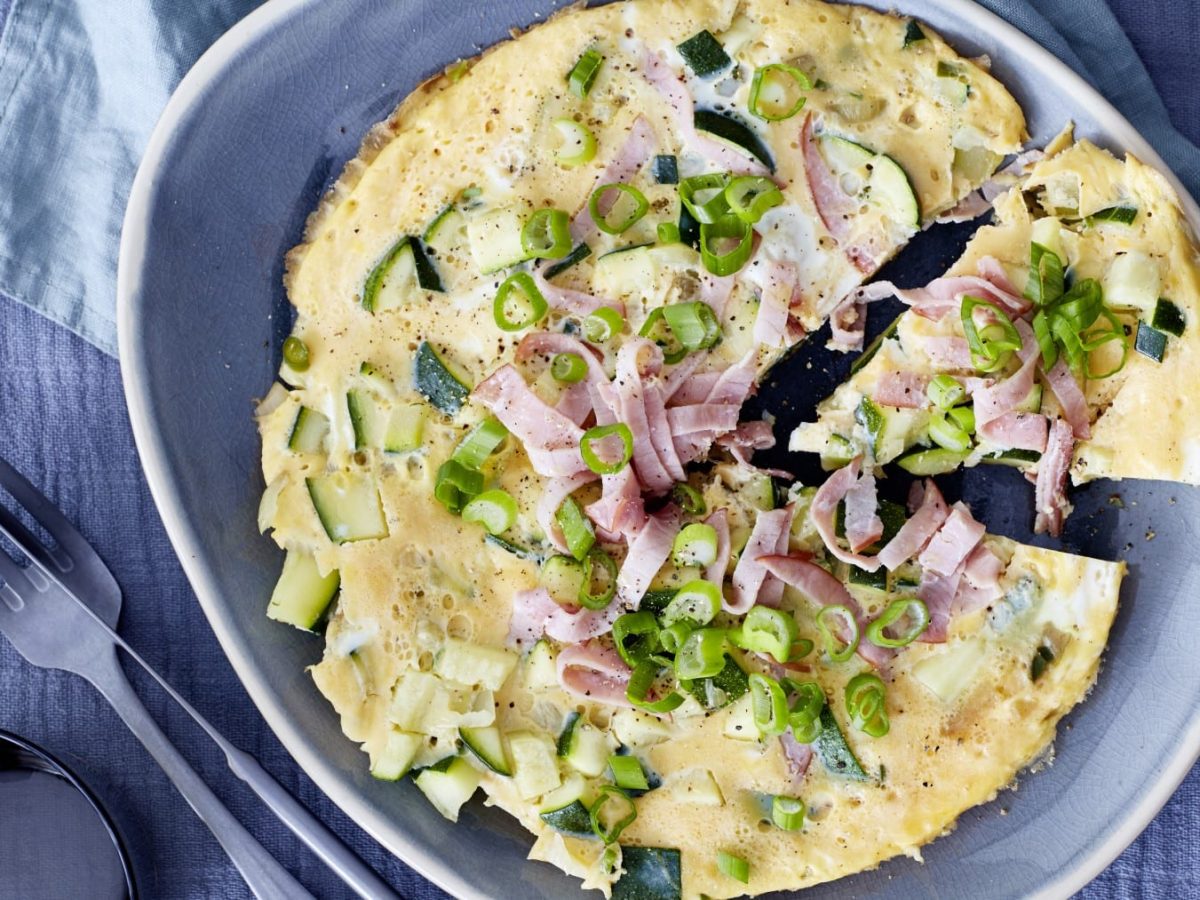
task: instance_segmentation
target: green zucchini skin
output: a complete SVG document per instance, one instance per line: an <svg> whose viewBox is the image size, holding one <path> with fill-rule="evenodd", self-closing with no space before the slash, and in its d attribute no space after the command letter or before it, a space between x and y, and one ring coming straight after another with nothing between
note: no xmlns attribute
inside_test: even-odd
<svg viewBox="0 0 1200 900"><path fill-rule="evenodd" d="M544 277L548 280L552 279L591 255L592 251L590 246L585 243L579 243L563 258L546 267Z"/></svg>
<svg viewBox="0 0 1200 900"><path fill-rule="evenodd" d="M830 708L826 704L820 715L821 731L811 745L815 754L830 774L852 780L865 782L871 780L848 744Z"/></svg>
<svg viewBox="0 0 1200 900"><path fill-rule="evenodd" d="M686 691L696 698L708 711L722 708L740 698L749 690L747 674L733 658L726 653L724 667L716 676L687 682L682 685ZM709 685L722 693L710 692ZM710 704L710 698L718 698Z"/></svg>
<svg viewBox="0 0 1200 900"><path fill-rule="evenodd" d="M676 46L686 63L698 77L706 79L712 78L732 65L732 60L717 39L707 30L702 30Z"/></svg>
<svg viewBox="0 0 1200 900"><path fill-rule="evenodd" d="M1135 351L1157 362L1162 362L1166 351L1167 343L1167 335L1163 332L1139 320L1135 341Z"/></svg>
<svg viewBox="0 0 1200 900"><path fill-rule="evenodd" d="M696 109L694 113L694 123L696 128L738 146L761 162L771 173L775 172L776 166L770 151L750 126L740 119L728 114L712 110Z"/></svg>
<svg viewBox="0 0 1200 900"><path fill-rule="evenodd" d="M612 900L682 900L681 872L681 855L679 849L654 847L642 847L621 845L623 874L613 885Z"/></svg>
<svg viewBox="0 0 1200 900"><path fill-rule="evenodd" d="M450 371L437 352L427 341L423 341L418 348L414 363L414 386L437 410L452 416L459 412L469 396L469 389Z"/></svg>
<svg viewBox="0 0 1200 900"><path fill-rule="evenodd" d="M596 837L590 822L589 809L577 798L567 805L558 809L540 813L540 818L551 827L562 833L577 837L592 838Z"/></svg>

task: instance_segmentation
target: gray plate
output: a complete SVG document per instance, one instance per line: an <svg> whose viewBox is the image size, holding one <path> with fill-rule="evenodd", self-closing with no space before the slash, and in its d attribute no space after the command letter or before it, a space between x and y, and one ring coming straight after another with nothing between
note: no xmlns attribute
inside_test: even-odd
<svg viewBox="0 0 1200 900"><path fill-rule="evenodd" d="M221 643L267 721L304 770L349 814L396 854L446 889L461 896L560 897L577 891L577 883L544 864L525 863L530 838L505 814L471 805L456 828L441 818L410 784L377 784L303 669L320 657L321 641L269 622L262 614L281 560L278 550L256 532L255 513L262 486L250 403L270 386L291 317L281 286L283 253L300 239L305 216L357 147L362 135L426 75L503 37L508 26L529 24L555 7L546 0L496 0L451 11L441 2L275 0L243 20L205 55L179 86L152 138L129 201L121 249L118 289L121 358L134 431L153 494L177 552ZM1188 589L1200 568L1194 523L1200 521L1200 492L1176 485L1098 484L1075 492L1077 507L1062 546L1103 558L1127 558L1131 568L1102 677L1089 700L1061 727L1054 767L1022 779L1021 790L965 814L955 832L927 848L925 866L907 859L812 891L807 896L1004 897L1069 894L1095 875L1136 836L1183 778L1200 750L1200 660L1194 650L1195 602ZM904 0L894 5L923 16L967 54L986 52L1026 110L1035 141L1042 143L1072 118L1083 135L1161 166L1157 156L1126 121L1080 79L1013 28L965 0ZM1028 540L1031 490L1014 472L978 469L948 489L961 492L992 531ZM847 362L819 351L820 336L804 352L820 363L813 376L801 355L778 372L767 392L768 405L785 411L780 433L841 377ZM924 282L950 262L968 231L952 228L925 235L889 273L904 283ZM802 398L788 392L791 376L820 379ZM1200 223L1200 210L1186 201L1193 225ZM1118 491L1124 506L1107 502Z"/></svg>

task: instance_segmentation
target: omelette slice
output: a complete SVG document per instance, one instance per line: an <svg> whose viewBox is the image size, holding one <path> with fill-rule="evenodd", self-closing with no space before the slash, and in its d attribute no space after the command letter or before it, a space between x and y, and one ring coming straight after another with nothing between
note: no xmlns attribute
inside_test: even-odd
<svg viewBox="0 0 1200 900"><path fill-rule="evenodd" d="M852 377L818 407L818 421L797 427L790 448L822 453L829 467L866 451L876 466L892 462L916 474L933 474L980 463L1003 463L1024 469L1037 484L1037 529L1057 534L1069 506L1063 491L1068 470L1076 483L1102 478L1151 478L1200 484L1200 418L1192 385L1200 351L1200 272L1197 246L1172 188L1161 174L1129 155L1122 161L1083 139L1073 144L1067 135L995 204L995 224L981 228L948 274L924 289L894 292L912 305L857 364ZM890 295L894 288L885 284L874 296Z"/></svg>

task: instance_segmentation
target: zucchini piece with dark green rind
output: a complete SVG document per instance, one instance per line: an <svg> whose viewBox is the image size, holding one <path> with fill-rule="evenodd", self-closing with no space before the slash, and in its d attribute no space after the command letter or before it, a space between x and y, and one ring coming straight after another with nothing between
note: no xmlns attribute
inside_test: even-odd
<svg viewBox="0 0 1200 900"><path fill-rule="evenodd" d="M484 534L484 541L521 559L540 565L545 561L545 555L535 549L518 544L496 535Z"/></svg>
<svg viewBox="0 0 1200 900"><path fill-rule="evenodd" d="M575 799L565 806L557 809L539 813L540 818L549 826L559 832L576 837L589 838L597 838L591 826L589 811L580 799Z"/></svg>
<svg viewBox="0 0 1200 900"><path fill-rule="evenodd" d="M707 78L714 76L732 65L732 61L718 40L707 30L702 30L676 46L685 62L698 77Z"/></svg>
<svg viewBox="0 0 1200 900"><path fill-rule="evenodd" d="M657 184L678 184L679 180L677 157L669 154L661 154L654 157L651 168L651 174Z"/></svg>
<svg viewBox="0 0 1200 900"><path fill-rule="evenodd" d="M1161 364L1165 354L1167 345L1167 334L1139 320L1135 340L1135 351Z"/></svg>
<svg viewBox="0 0 1200 900"><path fill-rule="evenodd" d="M926 40L926 35L915 20L909 20L906 25L903 41L903 47L907 48L915 43Z"/></svg>
<svg viewBox="0 0 1200 900"><path fill-rule="evenodd" d="M368 473L340 472L307 478L306 483L316 513L329 539L337 544L385 538L389 532L375 480Z"/></svg>
<svg viewBox="0 0 1200 900"><path fill-rule="evenodd" d="M849 374L854 375L871 361L882 345L883 341L893 337L896 333L903 313L892 321L883 332L876 336L857 359L851 365Z"/></svg>
<svg viewBox="0 0 1200 900"><path fill-rule="evenodd" d="M339 571L335 570L322 577L312 555L298 550L288 550L281 574L269 602L267 613L269 618L311 632L325 614L337 593L340 585Z"/></svg>
<svg viewBox="0 0 1200 900"><path fill-rule="evenodd" d="M396 243L370 273L364 285L362 304L365 309L371 312L376 310L381 292L385 289L387 277L406 252L411 253L416 285L419 289L444 293L444 288L437 270L430 261L420 240L409 236L404 236Z"/></svg>
<svg viewBox="0 0 1200 900"><path fill-rule="evenodd" d="M726 654L724 668L716 675L709 678L699 679L682 683L683 688L699 701L704 708L711 711L722 708L738 699L748 691L748 675L732 657Z"/></svg>
<svg viewBox="0 0 1200 900"><path fill-rule="evenodd" d="M428 341L423 341L419 346L414 362L414 386L435 408L448 415L453 415L460 411L469 396L469 389L448 367L437 352Z"/></svg>
<svg viewBox="0 0 1200 900"><path fill-rule="evenodd" d="M330 426L328 418L315 410L305 407L301 407L298 412L290 435L288 445L291 450L302 453L316 453L322 451L325 439L329 432Z"/></svg>
<svg viewBox="0 0 1200 900"><path fill-rule="evenodd" d="M727 114L711 110L695 109L694 114L694 124L697 129L735 146L759 160L772 174L775 170L774 160L766 145L751 127L740 119Z"/></svg>
<svg viewBox="0 0 1200 900"><path fill-rule="evenodd" d="M1151 324L1156 330L1180 337L1184 332L1186 324L1182 310L1173 302L1165 298L1158 298L1152 317Z"/></svg>
<svg viewBox="0 0 1200 900"><path fill-rule="evenodd" d="M681 870L681 857L679 849L621 845L623 875L613 884L611 900L682 900Z"/></svg>
<svg viewBox="0 0 1200 900"><path fill-rule="evenodd" d="M820 715L821 731L811 744L815 754L830 774L858 781L870 781L871 779L863 769L859 761L847 742L834 715L828 706L824 706Z"/></svg>
<svg viewBox="0 0 1200 900"><path fill-rule="evenodd" d="M512 769L505 751L501 734L497 726L486 726L482 727L463 727L459 729L459 735L467 749L488 768L500 775L512 776Z"/></svg>
<svg viewBox="0 0 1200 900"><path fill-rule="evenodd" d="M584 242L576 245L566 256L547 266L543 274L546 279L550 280L591 255L592 251L590 246Z"/></svg>

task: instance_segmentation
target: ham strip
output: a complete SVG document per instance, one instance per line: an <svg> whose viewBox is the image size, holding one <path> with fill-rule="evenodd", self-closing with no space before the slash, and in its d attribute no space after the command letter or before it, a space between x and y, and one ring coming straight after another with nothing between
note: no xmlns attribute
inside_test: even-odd
<svg viewBox="0 0 1200 900"><path fill-rule="evenodd" d="M701 363L705 361L707 354L689 353L662 378L660 384L662 388L665 402L670 405L675 401L677 393L692 381L692 377ZM708 375L713 375L715 379L719 373L704 373ZM707 396L706 391L701 399Z"/></svg>
<svg viewBox="0 0 1200 900"><path fill-rule="evenodd" d="M783 583L769 576L767 569L760 563L760 557L779 555L787 552L794 506L790 504L782 509L759 512L750 536L733 572L731 595L726 597L723 606L726 611L735 614L744 614L757 603L772 606L777 606L782 595Z"/></svg>
<svg viewBox="0 0 1200 900"><path fill-rule="evenodd" d="M798 743L790 729L780 735L779 739L787 770L793 787L798 788L804 777L810 764L813 754L810 745Z"/></svg>
<svg viewBox="0 0 1200 900"><path fill-rule="evenodd" d="M807 180L818 214L830 235L840 244L851 233L852 219L857 211L857 205L842 189L821 153L812 131L812 115L807 113L800 136Z"/></svg>
<svg viewBox="0 0 1200 900"><path fill-rule="evenodd" d="M943 524L933 536L917 559L924 570L942 576L949 576L959 569L981 540L985 532L985 527L975 520L965 505L956 503Z"/></svg>
<svg viewBox="0 0 1200 900"><path fill-rule="evenodd" d="M925 407L929 402L925 392L929 381L929 375L908 371L894 371L882 374L877 381L872 397L876 403L892 407L916 409Z"/></svg>
<svg viewBox="0 0 1200 900"><path fill-rule="evenodd" d="M662 354L655 345L644 339L632 339L621 347L618 353L615 384L617 418L629 427L633 440L632 464L643 488L652 494L661 494L670 489L676 479L665 467L656 448L646 403L646 389L642 379L639 361L642 352L650 348ZM664 414L661 422L656 422L658 429L667 431Z"/></svg>
<svg viewBox="0 0 1200 900"><path fill-rule="evenodd" d="M672 429L670 425L661 389L656 383L643 384L643 399L650 431L650 439L664 470L676 482L686 480L686 474L679 456L676 452Z"/></svg>
<svg viewBox="0 0 1200 900"><path fill-rule="evenodd" d="M810 512L815 528L831 554L844 562L856 565L867 571L873 572L878 570L880 563L877 557L871 557L844 550L838 543L835 530L836 508L858 480L862 459L860 455L830 476L817 492L812 501Z"/></svg>
<svg viewBox="0 0 1200 900"><path fill-rule="evenodd" d="M956 613L967 613L986 607L1004 594L998 580L1004 571L1004 563L985 545L980 543L965 561L963 575L952 611Z"/></svg>
<svg viewBox="0 0 1200 900"><path fill-rule="evenodd" d="M731 404L701 403L673 407L666 410L667 421L670 427L671 433L677 436L701 432L723 433L732 431L738 427L739 408Z"/></svg>
<svg viewBox="0 0 1200 900"><path fill-rule="evenodd" d="M724 311L736 282L736 275L718 276L705 270L700 275L700 300L708 305L712 310L718 321L723 321Z"/></svg>
<svg viewBox="0 0 1200 900"><path fill-rule="evenodd" d="M716 439L716 443L729 451L736 461L745 466L753 467L751 459L753 452L760 449L769 449L775 445L775 439L771 424L764 420L754 420L741 423L735 430ZM769 474L788 479L794 478L792 474L778 470L770 470Z"/></svg>
<svg viewBox="0 0 1200 900"><path fill-rule="evenodd" d="M960 310L962 297L968 294L993 303L1011 316L1022 317L1031 310L1031 302L1016 292L1001 264L992 257L984 257L977 262L977 275L942 276L922 288L901 289L889 284L895 296L912 307L914 312L932 320L939 320L949 313L956 313ZM887 283L879 283L878 291Z"/></svg>
<svg viewBox="0 0 1200 900"><path fill-rule="evenodd" d="M588 293L560 287L548 281L536 268L532 274L535 284L547 302L551 307L581 318L585 318L599 309L605 307L612 308L624 318L625 308L622 302L599 297Z"/></svg>
<svg viewBox="0 0 1200 900"><path fill-rule="evenodd" d="M618 573L616 591L618 600L636 609L654 577L667 560L671 552L674 539L680 528L680 510L673 503L647 519L645 524L630 543L627 555Z"/></svg>
<svg viewBox="0 0 1200 900"><path fill-rule="evenodd" d="M836 605L843 605L851 611L859 625L860 633L864 633L868 620L857 602L838 579L827 571L809 560L794 556L776 555L761 558L759 562L774 576L786 584L800 591L807 599L821 607ZM880 668L895 656L894 650L879 647L861 638L857 651L860 656L875 667ZM843 641L851 638L848 633L838 635Z"/></svg>
<svg viewBox="0 0 1200 900"><path fill-rule="evenodd" d="M584 382L577 382L564 388L554 408L577 425L582 426L593 411L593 405L589 386Z"/></svg>
<svg viewBox="0 0 1200 900"><path fill-rule="evenodd" d="M714 384L705 401L711 403L731 403L740 407L753 392L755 385L755 378L757 366L757 350L751 350L737 363L724 370Z"/></svg>
<svg viewBox="0 0 1200 900"><path fill-rule="evenodd" d="M965 337L953 336L931 336L924 339L919 348L925 353L933 366L940 370L974 370L974 364L968 343Z"/></svg>
<svg viewBox="0 0 1200 900"><path fill-rule="evenodd" d="M798 279L797 269L793 263L762 259L753 264L748 275L759 286L759 306L753 329L753 338L755 342L771 347L785 347L788 341L789 308Z"/></svg>
<svg viewBox="0 0 1200 900"><path fill-rule="evenodd" d="M513 435L521 441L535 471L547 477L574 475L587 469L579 450L579 442L584 432L575 422L543 402L528 386L521 375L512 365L505 364L472 390L472 398L488 407Z"/></svg>
<svg viewBox="0 0 1200 900"><path fill-rule="evenodd" d="M570 552L555 518L557 511L564 501L577 489L596 480L599 476L588 470L572 476L552 478L546 482L536 507L536 519L547 537L556 549L563 553Z"/></svg>
<svg viewBox="0 0 1200 900"><path fill-rule="evenodd" d="M627 707L633 707L626 694L632 672L629 667L613 648L594 642L564 647L557 656L557 672L559 681L564 690L575 696L608 705Z"/></svg>
<svg viewBox="0 0 1200 900"><path fill-rule="evenodd" d="M1066 481L1074 447L1073 433L1070 425L1063 419L1056 419L1050 429L1046 449L1038 463L1035 492L1036 516L1034 533L1047 533L1057 538L1061 533L1064 518L1071 508L1066 496Z"/></svg>
<svg viewBox="0 0 1200 900"><path fill-rule="evenodd" d="M709 396L713 391L722 375L721 371L705 371L691 376L675 387L670 396L669 404L673 406L680 406L693 405L707 402Z"/></svg>
<svg viewBox="0 0 1200 900"><path fill-rule="evenodd" d="M921 552L948 517L949 512L941 493L931 479L926 479L922 490L919 483L914 483L914 488L921 491L921 497L913 514L884 547L878 555L879 562L891 571L895 569Z"/></svg>
<svg viewBox="0 0 1200 900"><path fill-rule="evenodd" d="M841 301L830 315L829 320L831 331L831 339L828 346L833 349L845 352L859 351L863 349L867 318L867 305L865 300L858 298L855 294L851 294Z"/></svg>
<svg viewBox="0 0 1200 900"><path fill-rule="evenodd" d="M1022 340L1022 346L1018 353L1021 364L1020 368L1006 379L975 391L973 396L977 433L989 442L1001 447L1019 446L1007 441L1019 441L1023 449L1036 449L1037 437L1039 426L1035 424L1037 414L1023 414L1032 418L1027 423L1010 417L998 422L1027 398L1034 384L1040 350L1031 327L1024 320L1018 319L1014 323Z"/></svg>
<svg viewBox="0 0 1200 900"><path fill-rule="evenodd" d="M875 477L867 473L859 479L850 487L845 496L845 523L846 537L852 552L858 553L878 540L883 534L883 523L877 513L878 505Z"/></svg>
<svg viewBox="0 0 1200 900"><path fill-rule="evenodd" d="M608 384L608 377L601 363L601 355L599 351L578 339L566 334L551 332L534 332L524 337L516 348L515 357L518 362L526 362L535 357L540 357L548 363L555 355L562 353L570 353L580 356L587 365L588 372L584 383L593 384Z"/></svg>
<svg viewBox="0 0 1200 900"><path fill-rule="evenodd" d="M929 614L929 625L917 640L926 643L943 643L947 637L951 611L956 599L962 578L963 569L961 565L948 575L941 575L930 569L923 569L916 596L925 603Z"/></svg>
<svg viewBox="0 0 1200 900"><path fill-rule="evenodd" d="M980 434L993 444L1003 449L1020 449L1041 452L1045 449L1049 422L1046 416L1037 413L1019 412L1009 412L989 422L985 429L980 429Z"/></svg>
<svg viewBox="0 0 1200 900"><path fill-rule="evenodd" d="M596 526L611 535L629 535L640 530L646 519L640 486L631 466L627 466L618 473L602 476L603 490L601 498L587 506L585 511Z"/></svg>
<svg viewBox="0 0 1200 900"><path fill-rule="evenodd" d="M720 169L739 175L770 175L769 170L758 160L736 151L697 131L694 122L694 102L683 80L667 64L658 53L647 51L643 61L642 74L661 96L671 110L677 133L684 150L708 159Z"/></svg>
<svg viewBox="0 0 1200 900"><path fill-rule="evenodd" d="M705 579L719 586L723 585L731 553L731 541L726 508L717 509L703 521L715 529L717 536L717 552L714 561L705 571Z"/></svg>
<svg viewBox="0 0 1200 900"><path fill-rule="evenodd" d="M619 604L614 603L604 610L597 611L582 609L572 612L556 603L544 587L519 592L513 596L513 607L508 638L510 643L519 646L532 643L544 635L565 643L575 643L595 637L610 631L613 623L623 610Z"/></svg>
<svg viewBox="0 0 1200 900"><path fill-rule="evenodd" d="M658 140L648 120L643 115L638 115L631 127L628 135L614 158L597 178L588 194L589 199L595 189L603 185L628 182L637 174L657 148ZM571 222L570 232L573 239L577 244L595 235L598 230L586 202ZM607 206L616 200L610 191ZM610 210L601 206L601 212L607 214Z"/></svg>
<svg viewBox="0 0 1200 900"><path fill-rule="evenodd" d="M1060 355L1054 366L1044 375L1060 406L1062 415L1071 426L1074 438L1078 440L1090 440L1090 414L1086 399L1078 382L1065 361L1064 356Z"/></svg>

